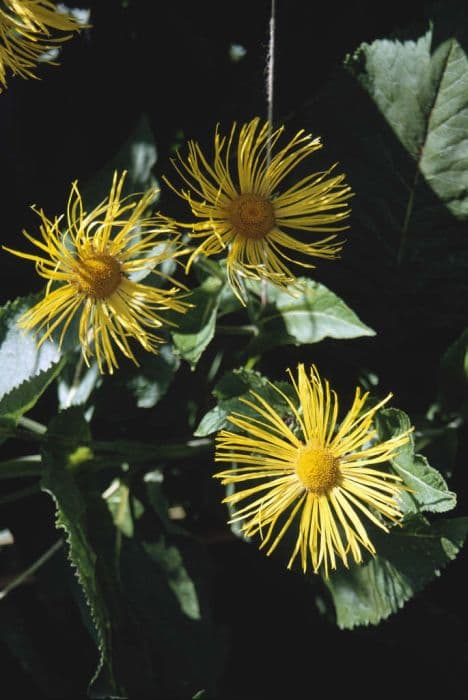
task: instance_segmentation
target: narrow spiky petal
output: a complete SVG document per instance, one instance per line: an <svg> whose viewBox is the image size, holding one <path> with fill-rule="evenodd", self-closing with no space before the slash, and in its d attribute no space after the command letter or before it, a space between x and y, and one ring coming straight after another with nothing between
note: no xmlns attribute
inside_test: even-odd
<svg viewBox="0 0 468 700"><path fill-rule="evenodd" d="M120 175L115 171L109 196L88 213L84 208L77 182L72 183L66 215L49 219L43 211L33 207L40 219L39 236L35 237L24 231L25 236L38 252L28 253L3 247L10 253L34 262L39 275L48 280L44 298L22 315L19 324L26 331L33 331L38 337L38 345L53 337L60 327L58 342L60 347L74 317L78 315L78 338L85 362L95 355L101 373L105 366L111 374L118 365L115 348L138 365L130 340L134 340L146 351L155 353L162 340L155 332L169 323L164 317L164 311L186 312L189 306L179 298L183 286L157 269L167 260L176 258L188 252L181 247L179 234L167 218L147 213L157 193L157 188L150 188L141 195L122 196L126 172ZM132 280L132 274L149 271L171 284L169 288L148 285Z"/></svg>
<svg viewBox="0 0 468 700"><path fill-rule="evenodd" d="M362 551L367 550L372 555L377 553L364 524L368 521L387 532L389 524L398 523L402 515L397 496L407 488L398 476L384 468L376 469L373 465L388 462L409 439L411 429L382 442L377 440L373 423L376 412L390 400L392 394L365 411L366 396L357 387L351 407L339 424L338 419L338 396L321 377L314 365L307 374L304 365L300 363L296 377L288 370L297 398L297 407L275 385L271 385L286 401L298 428L294 432L276 410L254 391L244 402L257 417L233 414L228 419L241 433L221 429L216 438L216 461L235 463L234 467L214 474L222 483L235 485L237 489L223 500L233 509L232 522L239 522L246 536L260 535L260 546L270 554L275 550L287 531L294 528L296 533L288 568L292 567L298 555L304 572L310 563L314 572L323 571L327 577L330 569L335 569L339 560L348 568L350 559L359 564L363 561Z"/></svg>
<svg viewBox="0 0 468 700"><path fill-rule="evenodd" d="M300 178L296 183L282 188L284 182L298 166L322 147L321 141L300 130L282 148L278 145L285 130L283 126L273 130L268 122L262 123L258 117L237 129L237 123L233 125L228 140L215 131L213 160L209 159L195 141L188 142L188 155L184 158L179 152L173 164L183 184L177 187L164 177L168 185L189 205L195 221L178 225L188 228L191 239L202 239L188 259L187 271L198 255L211 256L227 251L227 278L238 298L245 303L242 279L265 279L293 293L300 287L290 264L308 268L314 268L313 258L336 259L344 243L337 234L349 227L344 223L350 212L348 201L353 195L342 174L333 175L334 166L323 172L316 172Z"/></svg>
<svg viewBox="0 0 468 700"><path fill-rule="evenodd" d="M72 15L59 11L54 3L49 0L3 0L0 10L0 92L7 87L8 71L23 78L37 78L35 71L40 60L56 66L56 62L45 54L72 37L71 32L79 31L90 26L77 20ZM57 32L69 32L64 35L57 35Z"/></svg>

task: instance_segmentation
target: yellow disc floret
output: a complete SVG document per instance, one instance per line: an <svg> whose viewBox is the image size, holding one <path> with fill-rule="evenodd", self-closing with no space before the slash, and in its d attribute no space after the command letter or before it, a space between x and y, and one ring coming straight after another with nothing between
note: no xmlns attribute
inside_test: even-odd
<svg viewBox="0 0 468 700"><path fill-rule="evenodd" d="M317 446L306 445L298 450L296 466L296 473L299 479L307 491L319 494L323 494L328 492L339 483L340 476L339 465L339 461L332 453L329 449Z"/></svg>
<svg viewBox="0 0 468 700"><path fill-rule="evenodd" d="M230 221L236 233L242 237L255 240L259 240L265 237L275 225L274 209L270 201L264 197L256 194L242 194L230 204L229 215Z"/></svg>
<svg viewBox="0 0 468 700"><path fill-rule="evenodd" d="M96 253L79 261L78 269L75 273L75 282L78 287L80 292L86 296L95 299L104 299L110 297L120 284L122 277L121 268L117 260L111 256L103 253Z"/></svg>

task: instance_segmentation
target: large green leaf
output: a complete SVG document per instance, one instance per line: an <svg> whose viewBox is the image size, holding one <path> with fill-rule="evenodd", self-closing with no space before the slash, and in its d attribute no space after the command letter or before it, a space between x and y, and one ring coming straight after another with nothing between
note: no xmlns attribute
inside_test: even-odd
<svg viewBox="0 0 468 700"><path fill-rule="evenodd" d="M3 397L21 384L56 365L60 358L60 353L56 345L50 341L45 341L38 350L34 336L30 333L26 333L18 327L18 318L42 298L42 294L17 299L8 303L0 309L0 397ZM32 394L28 399L24 393L18 398L19 404L23 403L27 404L31 400ZM43 381L47 382L48 375L44 375L35 385L38 392Z"/></svg>
<svg viewBox="0 0 468 700"><path fill-rule="evenodd" d="M415 41L399 41L379 40L369 44L364 43L353 56L348 59L347 65L382 113L402 145L415 161L418 173L424 177L428 185L455 215L464 217L468 215L468 103L466 92L468 87L468 60L464 49L457 38L453 36L437 44L437 30L431 27ZM414 182L410 195L414 193L418 183ZM411 215L411 207L407 213Z"/></svg>
<svg viewBox="0 0 468 700"><path fill-rule="evenodd" d="M111 613L108 607L97 571L97 562L99 554L94 548L88 522L88 507L70 467L73 462L73 455L81 448L81 443L89 440L89 429L80 409L74 407L63 412L51 421L43 454L44 469L41 483L43 490L49 493L54 500L56 507L57 526L65 531L69 550L69 556L87 600L94 625L99 653L99 661L92 683L101 675L101 681L108 691L110 697L126 697L115 678L112 659L112 626Z"/></svg>
<svg viewBox="0 0 468 700"><path fill-rule="evenodd" d="M435 469L429 465L425 456L414 453L414 440L411 434L409 441L402 447L390 462L398 475L402 477L406 485L410 488L411 492L403 494L400 498L405 513L417 513L421 511L438 512L445 512L452 509L456 506L456 494L450 491L442 475ZM411 424L409 418L403 411L391 408L381 410L375 419L380 440L386 440L410 428Z"/></svg>
<svg viewBox="0 0 468 700"><path fill-rule="evenodd" d="M433 24L412 29L411 38L381 39L361 45L345 62L322 92L299 113L300 125L324 136L325 150L317 155L317 168L337 159L341 171L346 174L356 196L351 201L352 214L340 263L321 268L323 279L358 308L365 305L369 322L386 332L386 347L423 329L452 329L466 322L468 290L468 249L466 245L466 218L468 214L468 63L465 38L460 37L466 27L462 10L453 3L446 3L434 15Z"/></svg>
<svg viewBox="0 0 468 700"><path fill-rule="evenodd" d="M341 569L333 573L326 582L331 593L336 611L337 623L340 628L350 629L359 625L377 624L391 614L397 612L402 606L428 583L437 576L445 565L456 557L468 533L468 518L462 517L448 520L441 520L431 525L422 519L417 519L403 529L394 528L389 535L376 533L372 537L378 553L377 557L349 570Z"/></svg>
<svg viewBox="0 0 468 700"><path fill-rule="evenodd" d="M361 321L357 316L338 296L321 284L302 276L298 280L302 288L300 293L294 296L268 283L266 293L269 304L259 317L257 322L259 331L258 337L251 342L251 350L257 350L287 344L299 345L318 342L327 337L339 339L347 339L365 336L372 336L376 333Z"/></svg>

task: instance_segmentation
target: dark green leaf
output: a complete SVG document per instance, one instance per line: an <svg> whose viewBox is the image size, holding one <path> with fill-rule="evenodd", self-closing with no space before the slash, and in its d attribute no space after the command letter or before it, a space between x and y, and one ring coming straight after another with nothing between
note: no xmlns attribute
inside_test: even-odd
<svg viewBox="0 0 468 700"><path fill-rule="evenodd" d="M348 61L348 67L384 116L402 145L414 160L419 172L454 215L466 217L468 212L468 107L466 92L468 85L468 60L463 48L454 36L437 44L435 38L438 27L436 23L436 31L431 27L415 41L397 41L379 40L369 44L364 43Z"/></svg>
<svg viewBox="0 0 468 700"><path fill-rule="evenodd" d="M69 556L87 600L95 628L99 653L99 661L92 683L100 676L105 678L104 685L109 689L110 697L125 697L115 678L112 663L112 635L111 614L107 605L96 570L98 554L93 546L88 527L87 505L70 469L74 454L80 449L81 439L89 440L89 428L79 409L73 408L63 412L56 418L51 421L43 454L44 471L41 484L43 489L51 495L56 505L57 526L65 531L69 550Z"/></svg>
<svg viewBox="0 0 468 700"><path fill-rule="evenodd" d="M135 397L136 405L140 408L153 408L165 394L169 387L175 374L179 367L180 361L174 354L171 344L163 344L159 350L158 355L146 354L137 370L133 369L132 375L127 382L127 386L131 394Z"/></svg>
<svg viewBox="0 0 468 700"><path fill-rule="evenodd" d="M441 568L456 557L461 548L468 533L468 518L460 518L441 520L431 525L421 519L417 519L403 529L393 528L390 534L377 533L372 537L378 553L377 557L349 570L343 569L333 573L326 582L333 598L339 628L351 629L359 625L377 624L391 614L397 612L402 606L428 583L439 575Z"/></svg>
<svg viewBox="0 0 468 700"><path fill-rule="evenodd" d="M451 3L450 7L440 6L431 26L414 27L399 40L380 39L362 45L346 59L345 64L301 116L300 124L323 136L326 149L316 157L318 166L338 160L356 195L351 201L352 214L340 263L326 268L326 279L336 291L353 290L353 307L367 308L367 317L373 325L382 317L378 331L383 332L382 322L397 338L425 327L439 334L441 328L452 329L466 323L468 290L468 250L466 244L466 216L468 212L468 103L467 99L468 69L464 20L461 6Z"/></svg>

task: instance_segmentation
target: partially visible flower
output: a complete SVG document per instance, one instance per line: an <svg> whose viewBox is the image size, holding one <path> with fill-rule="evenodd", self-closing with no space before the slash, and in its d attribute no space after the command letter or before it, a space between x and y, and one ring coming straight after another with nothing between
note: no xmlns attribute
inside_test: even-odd
<svg viewBox="0 0 468 700"><path fill-rule="evenodd" d="M43 211L32 207L41 219L40 232L42 238L35 238L25 231L24 235L43 254L22 252L4 247L10 253L35 262L38 274L48 280L45 297L20 317L19 325L26 330L44 331L38 343L39 347L60 326L59 346L61 346L72 319L80 311L78 336L86 364L94 353L101 373L105 363L110 374L118 365L115 351L116 347L129 359L138 364L129 342L132 337L146 350L154 353L162 340L153 331L168 323L158 312L168 310L184 313L189 305L177 298L182 286L155 268L166 261L186 253L180 246L180 236L167 219L148 215L147 210L158 192L158 188L149 188L144 194L121 197L126 173L119 175L115 172L109 196L88 214L84 209L77 182L73 183L68 202L66 225L62 227L63 215L50 220ZM149 270L173 284L169 289L157 288L132 280L132 275Z"/></svg>
<svg viewBox="0 0 468 700"><path fill-rule="evenodd" d="M7 71L11 70L14 75L18 75L24 78L36 78L35 70L39 61L43 60L54 65L52 58L43 56L62 42L70 38L70 34L63 36L52 36L50 29L61 32L71 32L78 31L88 26L80 22L71 15L58 11L54 3L48 0L3 0L0 7L0 89L7 86Z"/></svg>
<svg viewBox="0 0 468 700"><path fill-rule="evenodd" d="M259 417L252 417L237 413L229 417L230 422L246 434L239 434L222 429L217 436L216 461L239 463L235 467L213 475L225 484L255 483L227 496L223 501L235 507L245 500L247 504L236 510L230 522L241 522L243 532L248 536L260 534L260 548L267 547L267 555L273 552L288 529L296 529L295 542L288 566L300 555L302 570L306 572L309 559L316 574L322 566L326 577L330 568L335 570L338 558L348 568L350 556L357 564L362 562L361 547L375 555L376 551L363 524L367 520L388 532L387 522L398 523L402 516L397 497L406 488L395 474L370 466L390 460L409 439L409 430L383 442L377 441L373 421L376 412L391 398L391 394L377 404L363 411L368 394L356 389L353 404L342 421L338 424L338 397L312 365L309 377L303 365L299 364L297 381L289 373L300 404L298 408L276 386L272 385L287 403L297 426L297 431L260 396L252 391L253 400L243 400Z"/></svg>
<svg viewBox="0 0 468 700"><path fill-rule="evenodd" d="M284 130L283 126L273 131L268 121L261 126L259 117L241 127L235 148L236 122L232 128L228 141L216 130L214 140L214 156L211 163L196 142L188 141L188 155L185 160L177 153L178 160L172 163L188 188L179 190L165 178L166 182L181 197L187 201L197 221L181 225L191 229L190 237L203 239L188 260L187 271L197 255L211 256L228 249L227 262L228 279L235 293L244 304L241 277L254 280L265 279L283 288L296 284L296 278L289 266L291 262L306 268L313 268L315 264L298 260L296 253L305 256L335 259L342 247L342 241L337 240L337 232L349 228L341 223L351 213L347 201L352 195L351 188L344 183L344 175L330 176L334 166L325 171L310 174L278 193L278 188L295 167L322 147L320 140L300 131L284 146L275 152L275 148ZM308 234L299 238L286 233L287 229ZM310 232L331 234L323 238L311 238ZM234 149L234 163L229 162Z"/></svg>

